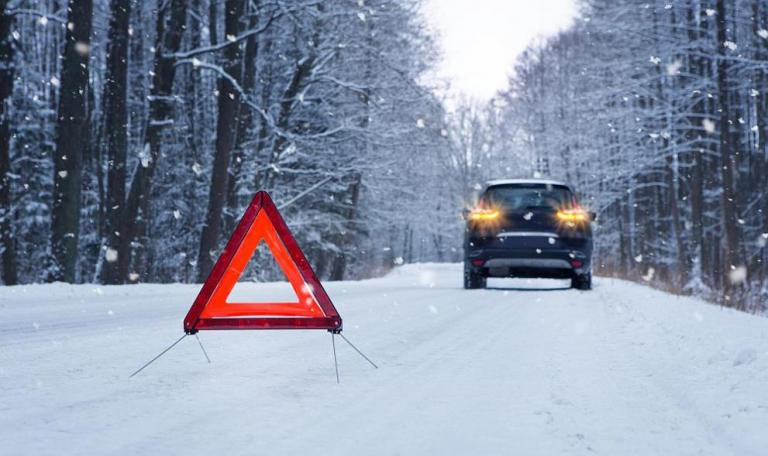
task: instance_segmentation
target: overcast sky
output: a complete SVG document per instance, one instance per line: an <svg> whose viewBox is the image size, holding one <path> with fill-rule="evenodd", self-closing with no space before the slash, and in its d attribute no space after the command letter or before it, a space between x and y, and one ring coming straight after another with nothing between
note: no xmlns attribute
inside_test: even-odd
<svg viewBox="0 0 768 456"><path fill-rule="evenodd" d="M540 36L550 35L569 25L576 13L576 0L428 0L424 10L431 26L438 34L438 41L443 53L443 59L436 72L437 77L447 79L451 85L451 95L466 94L480 101L488 100L496 91L505 87L515 59L531 41Z"/></svg>

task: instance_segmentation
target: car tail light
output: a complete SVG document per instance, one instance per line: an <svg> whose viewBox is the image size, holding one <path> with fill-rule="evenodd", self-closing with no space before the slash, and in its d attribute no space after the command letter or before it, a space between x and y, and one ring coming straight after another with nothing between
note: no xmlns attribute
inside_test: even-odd
<svg viewBox="0 0 768 456"><path fill-rule="evenodd" d="M498 219L500 214L498 210L486 209L474 209L469 214L469 219L475 221L492 221Z"/></svg>
<svg viewBox="0 0 768 456"><path fill-rule="evenodd" d="M572 267L577 268L579 268L583 266L583 261L575 259L574 258L571 262Z"/></svg>
<svg viewBox="0 0 768 456"><path fill-rule="evenodd" d="M472 264L476 267L480 267L484 265L485 261L486 260L480 259L474 259L470 261L472 262Z"/></svg>
<svg viewBox="0 0 768 456"><path fill-rule="evenodd" d="M581 209L571 209L569 210L561 210L557 212L557 217L560 221L567 222L583 222L588 221L590 217L588 212Z"/></svg>

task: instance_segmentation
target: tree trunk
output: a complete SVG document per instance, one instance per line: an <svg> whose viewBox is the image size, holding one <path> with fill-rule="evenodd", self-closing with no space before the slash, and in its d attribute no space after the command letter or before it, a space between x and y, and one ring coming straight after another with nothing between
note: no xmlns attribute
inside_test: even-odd
<svg viewBox="0 0 768 456"><path fill-rule="evenodd" d="M105 83L103 98L104 102L104 131L107 137L107 194L105 235L107 250L102 253L105 257L102 280L109 285L123 282L115 256L119 252L125 200L126 172L126 165L128 141L127 123L127 72L130 12L132 0L112 0L111 5L112 17L110 22L109 35L110 39L107 51Z"/></svg>
<svg viewBox="0 0 768 456"><path fill-rule="evenodd" d="M157 161L160 157L164 128L173 122L173 108L172 91L176 68L173 54L178 52L185 27L187 2L183 0L172 0L163 4L158 12L155 58L153 65L153 76L149 99L149 117L145 135L144 147L133 176L125 205L118 255L119 281L124 281L128 276L128 271L131 261L132 244L139 231L139 221L146 227L150 215L143 210L142 220L138 219L140 209L150 207L151 185Z"/></svg>
<svg viewBox="0 0 768 456"><path fill-rule="evenodd" d="M721 172L722 186L721 206L722 212L722 221L725 237L723 262L724 266L723 286L727 305L731 306L735 305L733 295L734 285L731 281L729 275L732 269L742 265L739 253L739 237L737 205L734 182L735 163L734 158L734 139L731 131L730 120L730 108L728 96L728 82L729 64L725 55L726 49L723 43L728 40L727 29L728 25L725 8L725 0L717 0L717 45L718 49L717 72L718 100L720 111L719 123L720 135L720 149L722 160Z"/></svg>
<svg viewBox="0 0 768 456"><path fill-rule="evenodd" d="M236 142L230 168L227 190L227 204L224 225L226 232L231 232L235 227L239 213L238 208L237 188L245 158L245 144L249 136L249 131L253 125L253 110L243 102L239 108L239 116L237 124ZM257 35L251 35L246 43L242 66L242 89L247 94L251 94L255 88L256 80L256 66L258 46ZM249 29L254 29L258 24L257 12L253 12L249 24Z"/></svg>
<svg viewBox="0 0 768 456"><path fill-rule="evenodd" d="M235 130L232 126L237 124L240 94L228 79L220 77L218 83L218 106L217 133L207 214L205 223L202 230L198 260L198 282L204 282L212 267L221 229L223 207L226 201L226 194L228 182L228 168L230 161L230 156L235 140ZM240 22L243 11L243 0L227 0L225 4L225 36L236 36L241 31ZM224 52L224 71L237 80L240 80L240 51L238 46L228 46Z"/></svg>
<svg viewBox="0 0 768 456"><path fill-rule="evenodd" d="M60 87L56 142L54 157L54 179L51 234L51 247L54 264L48 279L74 282L78 250L82 181L81 173L83 152L88 146L89 131L87 106L88 74L92 12L92 0L70 0L68 8L68 21L60 77Z"/></svg>
<svg viewBox="0 0 768 456"><path fill-rule="evenodd" d="M2 277L4 285L14 285L18 283L18 278L14 238L11 224L12 214L12 206L9 175L11 166L10 155L10 111L14 77L13 56L13 45L11 35L12 16L6 14L7 0L0 0L0 238L2 242Z"/></svg>

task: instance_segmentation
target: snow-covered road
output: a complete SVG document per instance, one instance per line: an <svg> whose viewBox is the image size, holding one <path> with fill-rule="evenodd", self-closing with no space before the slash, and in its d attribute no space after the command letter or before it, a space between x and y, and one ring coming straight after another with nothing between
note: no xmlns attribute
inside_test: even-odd
<svg viewBox="0 0 768 456"><path fill-rule="evenodd" d="M287 454L382 455L510 454L525 455L603 454L610 455L768 455L768 320L612 279L597 279L593 292L566 290L561 281L490 281L491 290L461 290L459 265L413 265L401 267L383 279L325 284L344 320L346 336L381 366L375 370L337 338L342 384L335 384L329 333L318 331L225 331L200 333L213 362L208 365L194 338L188 338L147 370L129 380L130 373L181 335L181 321L199 288L193 285L73 286L58 284L0 288L0 455L82 454L279 455ZM254 296L277 295L286 284L240 284L236 292Z"/></svg>

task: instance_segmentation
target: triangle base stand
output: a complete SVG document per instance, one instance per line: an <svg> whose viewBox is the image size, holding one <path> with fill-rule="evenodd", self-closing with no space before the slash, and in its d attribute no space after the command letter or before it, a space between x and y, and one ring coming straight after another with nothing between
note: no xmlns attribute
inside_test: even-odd
<svg viewBox="0 0 768 456"><path fill-rule="evenodd" d="M129 378L132 378L142 371L171 350L184 339L190 335L194 335L209 365L211 361L198 335L198 331L193 332L185 333L178 339L165 349L130 375ZM340 330L328 330L332 336L332 342L334 362L337 384L340 382L336 350L335 337L337 334L364 359L376 369L378 369L378 366L343 335Z"/></svg>

